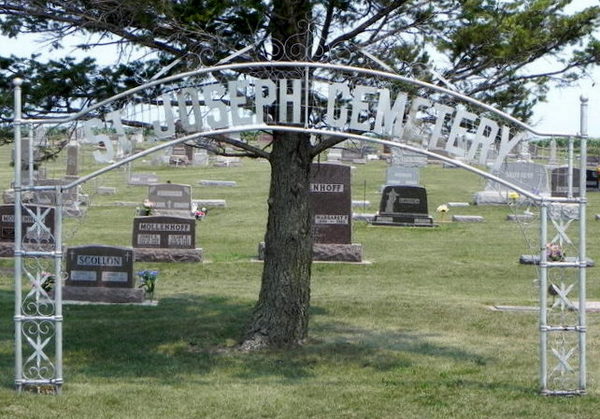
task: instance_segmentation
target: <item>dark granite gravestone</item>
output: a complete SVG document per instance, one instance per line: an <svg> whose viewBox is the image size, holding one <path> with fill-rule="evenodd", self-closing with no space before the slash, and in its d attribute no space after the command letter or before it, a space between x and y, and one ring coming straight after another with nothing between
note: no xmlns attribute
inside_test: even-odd
<svg viewBox="0 0 600 419"><path fill-rule="evenodd" d="M183 213L187 212L187 215L191 216L192 200L191 186L189 185L166 183L158 184L150 185L148 189L148 199L154 203L154 207L157 213L163 214L167 214L170 212L178 212Z"/></svg>
<svg viewBox="0 0 600 419"><path fill-rule="evenodd" d="M28 205L27 208L22 208L22 233L24 241L29 241L48 242L54 235L54 208L41 206ZM5 242L14 242L14 205L0 205L0 241ZM37 224L35 219L39 217Z"/></svg>
<svg viewBox="0 0 600 419"><path fill-rule="evenodd" d="M566 197L568 194L568 167L560 167L552 170L551 175L551 188L552 196L559 197ZM572 187L573 197L579 197L579 188L580 184L579 173L580 173L578 168L573 168L572 183Z"/></svg>
<svg viewBox="0 0 600 419"><path fill-rule="evenodd" d="M133 248L157 248L180 249L190 249L195 248L195 219L191 218L162 216L151 216L147 217L138 217L134 218L133 243Z"/></svg>
<svg viewBox="0 0 600 419"><path fill-rule="evenodd" d="M133 244L136 261L169 262L202 262L202 249L195 248L195 235L196 219L188 217L158 216L134 217L133 236Z"/></svg>
<svg viewBox="0 0 600 419"><path fill-rule="evenodd" d="M352 217L351 200L350 166L335 164L313 164L310 188L310 198L313 211L313 242L318 243L330 243L351 244L351 221Z"/></svg>
<svg viewBox="0 0 600 419"><path fill-rule="evenodd" d="M386 186L383 192L378 215L374 217L373 224L378 225L413 226L421 226L430 227L434 226L432 217L428 216L427 194L425 188L416 186L398 185L393 186Z"/></svg>
<svg viewBox="0 0 600 419"><path fill-rule="evenodd" d="M22 208L21 216L22 234L22 249L29 250L47 250L52 247L55 240L54 221L55 209L51 207L28 205ZM15 232L14 219L14 205L0 205L0 257L14 257L14 236Z"/></svg>
<svg viewBox="0 0 600 419"><path fill-rule="evenodd" d="M588 191L598 191L600 190L600 186L598 172L596 169L587 169L586 172L586 187Z"/></svg>
<svg viewBox="0 0 600 419"><path fill-rule="evenodd" d="M129 185L138 186L146 186L160 183L160 179L157 175L148 173L131 173L128 182Z"/></svg>
<svg viewBox="0 0 600 419"><path fill-rule="evenodd" d="M314 163L311 168L310 195L313 217L313 261L362 262L362 245L351 242L351 231L352 211L350 167L345 165L328 163ZM259 260L264 259L264 243L260 243L259 248Z"/></svg>
<svg viewBox="0 0 600 419"><path fill-rule="evenodd" d="M67 277L63 291L63 299L68 300L95 301L121 303L128 302L142 302L144 298L144 291L140 288L136 288L135 279L133 275L133 250L129 248L103 245L87 245L83 246L76 246L68 248L66 252L66 267Z"/></svg>
<svg viewBox="0 0 600 419"><path fill-rule="evenodd" d="M70 247L66 253L66 268L68 276L66 280L66 285L73 286L131 288L135 286L133 275L133 250L130 248L102 245L85 245Z"/></svg>

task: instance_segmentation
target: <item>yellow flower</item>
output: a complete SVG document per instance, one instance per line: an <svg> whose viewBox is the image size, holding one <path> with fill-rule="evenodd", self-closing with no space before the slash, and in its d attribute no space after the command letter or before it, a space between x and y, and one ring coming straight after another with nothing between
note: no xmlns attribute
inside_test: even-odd
<svg viewBox="0 0 600 419"><path fill-rule="evenodd" d="M512 200L516 200L520 198L520 195L516 192L513 191L508 194L508 198Z"/></svg>
<svg viewBox="0 0 600 419"><path fill-rule="evenodd" d="M445 213L449 210L447 205L443 204L437 207L437 212Z"/></svg>

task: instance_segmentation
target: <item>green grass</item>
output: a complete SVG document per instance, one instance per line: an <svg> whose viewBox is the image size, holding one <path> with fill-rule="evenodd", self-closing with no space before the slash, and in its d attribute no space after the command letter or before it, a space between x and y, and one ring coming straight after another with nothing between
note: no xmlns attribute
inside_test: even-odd
<svg viewBox="0 0 600 419"><path fill-rule="evenodd" d="M451 213L484 215L484 224L443 223L436 229L374 227L358 221L353 224L353 241L363 245L365 258L372 264L313 264L310 338L306 345L295 350L248 354L234 350L258 295L262 264L251 261L265 232L269 166L262 162L245 160L241 168L164 168L136 161L134 171L154 171L165 181L192 184L194 198L226 199L228 208L213 209L197 228L197 244L204 249L206 264L136 263L135 269L160 269L156 292L160 302L157 307L73 305L64 306L64 389L60 397L16 393L13 389L13 290L10 260L0 260L0 417L127 418L201 417L222 418L300 417L413 418L596 417L600 397L599 314L588 314L588 396L558 399L538 396L538 332L535 312L491 312L489 305L536 305L535 268L518 264L520 254L531 253L518 226L505 221L508 207L474 207L451 209ZM113 206L114 201L142 201L147 188L126 186L124 170L119 169L87 184L83 191L91 194L93 204L83 220L68 219L65 226L66 245L101 243L130 246L133 208ZM483 188L482 180L464 171L431 166L422 171L422 182L428 188L430 213L436 217L435 207L449 201L471 201L473 193ZM353 197L371 201L367 212L377 211L380 187L385 177L385 163L374 162L353 169ZM600 224L592 219L600 202L600 194L590 194L588 256L598 261ZM588 270L588 300L600 300L596 268ZM237 180L236 188L198 187L199 179ZM117 196L94 196L97 185L118 187ZM60 176L63 162L59 159L48 173ZM0 175L7 186L11 172L4 169L5 151ZM99 168L86 156L86 172ZM529 239L537 240L537 226L528 230Z"/></svg>

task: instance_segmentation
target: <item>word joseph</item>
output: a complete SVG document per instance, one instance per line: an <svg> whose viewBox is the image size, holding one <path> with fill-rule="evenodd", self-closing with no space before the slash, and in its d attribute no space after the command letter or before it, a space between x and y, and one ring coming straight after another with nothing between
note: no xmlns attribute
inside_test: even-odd
<svg viewBox="0 0 600 419"><path fill-rule="evenodd" d="M495 120L470 112L460 105L456 108L417 96L410 100L406 93L400 92L394 97L389 89L360 85L350 86L348 82L327 84L322 82L313 82L316 94L327 92L327 103L324 128L335 130L348 130L374 134L400 141L405 130L420 123L428 125L430 133L426 148L432 151L443 150L451 154L484 164L492 147L496 142L494 168L499 167L512 148L524 138L525 133L517 132L511 138L509 126L500 126ZM162 121L153 121L154 133L159 139L174 136L176 129L175 106L181 128L188 133L237 126L263 125L273 119L273 115L267 115L267 107L278 109L275 122L279 124L301 124L303 100L306 94L302 89L303 79L281 79L278 84L267 79L229 81L227 85L215 83L197 87L188 87L162 94L158 102L166 119ZM103 126L99 118L94 118L85 122L85 130L88 141L109 143L105 152L96 151L95 157L100 161L110 161L114 156L114 152L105 135L95 132ZM112 122L121 142L127 142L119 110L106 114L106 122ZM426 112L427 118L418 118Z"/></svg>

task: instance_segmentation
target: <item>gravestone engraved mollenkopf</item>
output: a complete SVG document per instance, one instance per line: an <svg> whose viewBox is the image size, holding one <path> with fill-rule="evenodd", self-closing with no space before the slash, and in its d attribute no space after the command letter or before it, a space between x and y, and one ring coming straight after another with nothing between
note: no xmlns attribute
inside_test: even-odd
<svg viewBox="0 0 600 419"><path fill-rule="evenodd" d="M135 288L135 283L133 273L133 251L131 248L100 245L88 245L84 246L77 246L68 248L66 258L66 268L68 277L64 284L67 286L94 287L121 288Z"/></svg>
<svg viewBox="0 0 600 419"><path fill-rule="evenodd" d="M417 186L399 185L391 185L384 188L380 204L379 213L372 222L376 224L418 226L433 226L433 220L428 214L427 194L425 188Z"/></svg>
<svg viewBox="0 0 600 419"><path fill-rule="evenodd" d="M154 208L159 212L172 211L189 211L191 215L192 203L191 185L165 183L163 184L158 184L150 185L148 191L148 199L155 204Z"/></svg>
<svg viewBox="0 0 600 419"><path fill-rule="evenodd" d="M350 167L339 164L315 163L312 167L310 190L310 195L313 214L313 243L328 243L351 244L351 223L352 217L351 198Z"/></svg>
<svg viewBox="0 0 600 419"><path fill-rule="evenodd" d="M48 243L54 240L54 208L50 207L28 205L27 208L22 208L22 236L25 243L31 242L36 243ZM0 242L14 242L14 218L14 205L0 205Z"/></svg>
<svg viewBox="0 0 600 419"><path fill-rule="evenodd" d="M135 217L133 228L133 248L187 249L195 249L195 224L196 220L192 218L165 216L150 216L146 217Z"/></svg>

